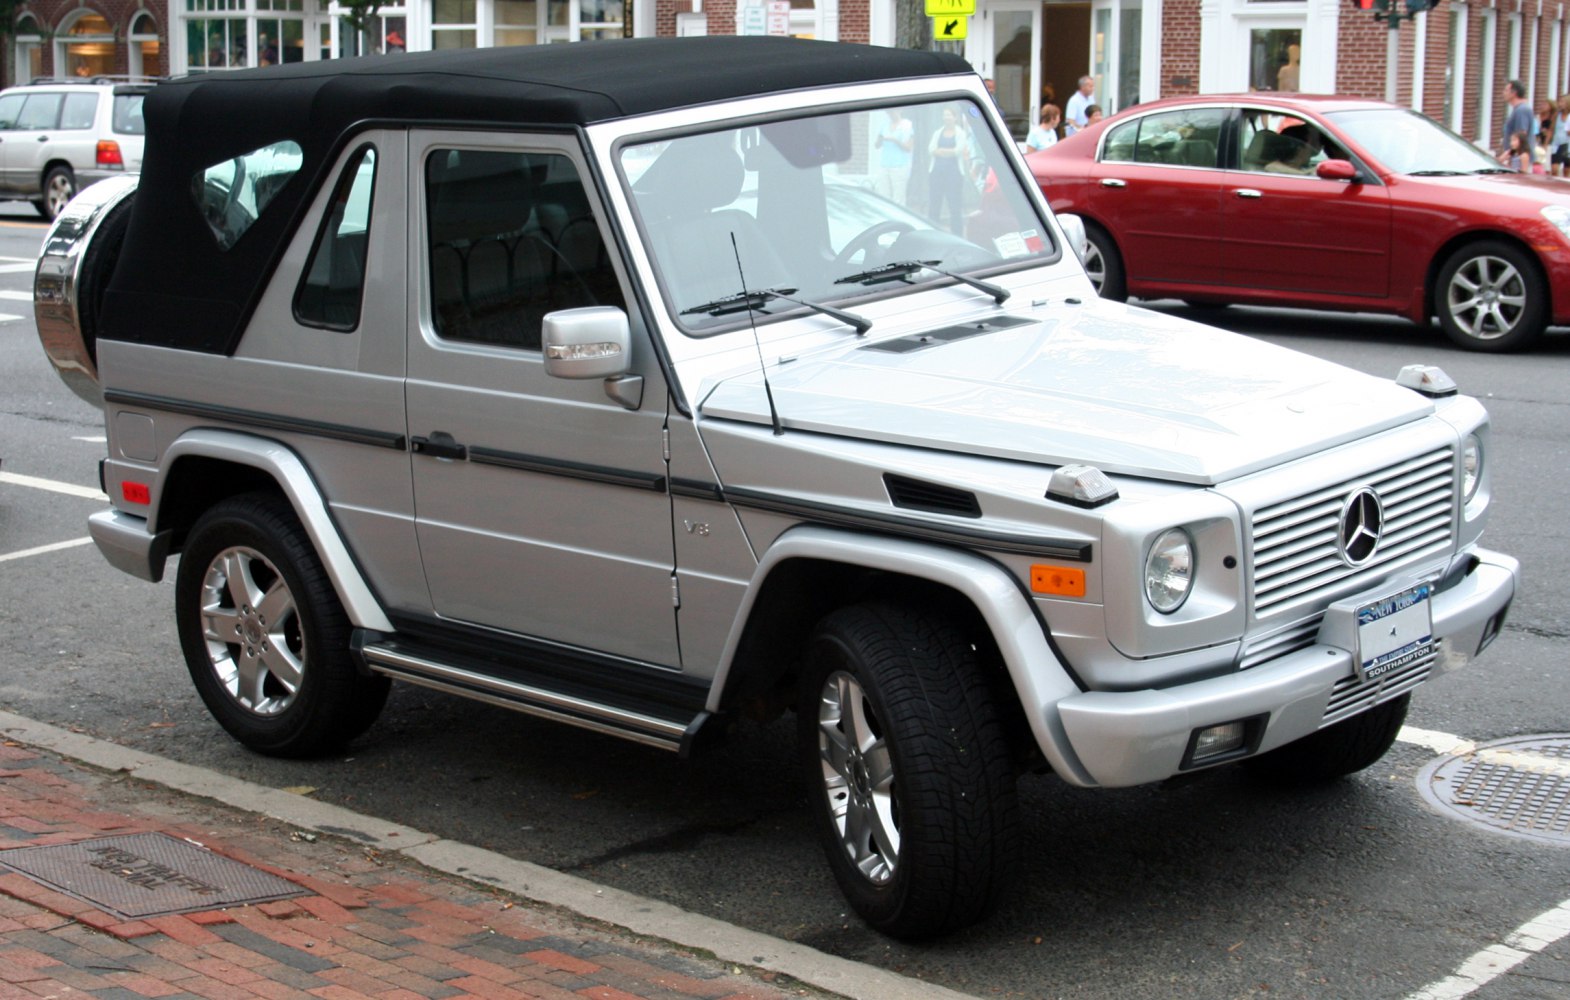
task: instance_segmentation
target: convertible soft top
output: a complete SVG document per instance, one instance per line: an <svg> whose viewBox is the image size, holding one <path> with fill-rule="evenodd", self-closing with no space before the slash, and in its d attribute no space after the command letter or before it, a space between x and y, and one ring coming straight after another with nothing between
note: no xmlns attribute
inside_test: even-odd
<svg viewBox="0 0 1570 1000"><path fill-rule="evenodd" d="M622 117L801 88L971 73L971 67L958 55L783 38L714 36L394 54L201 75L160 85L146 99L147 142L142 175L130 223L137 254L121 257L107 293L100 336L230 354L280 252L338 147L363 126L447 126L575 128ZM285 139L300 144L302 167L253 226L230 250L219 252L193 198L193 181L204 169Z"/></svg>

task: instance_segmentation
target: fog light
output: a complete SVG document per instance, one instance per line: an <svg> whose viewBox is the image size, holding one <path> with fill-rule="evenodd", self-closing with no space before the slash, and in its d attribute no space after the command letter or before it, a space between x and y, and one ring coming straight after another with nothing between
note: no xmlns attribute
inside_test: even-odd
<svg viewBox="0 0 1570 1000"><path fill-rule="evenodd" d="M1238 720L1196 729L1191 733L1187 752L1180 768L1185 769L1217 762L1226 759L1243 756L1257 749L1267 716L1258 716L1251 718Z"/></svg>

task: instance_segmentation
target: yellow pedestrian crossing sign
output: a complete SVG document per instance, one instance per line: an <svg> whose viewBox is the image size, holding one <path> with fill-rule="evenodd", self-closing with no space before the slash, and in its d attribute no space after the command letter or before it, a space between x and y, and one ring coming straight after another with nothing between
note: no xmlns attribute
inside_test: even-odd
<svg viewBox="0 0 1570 1000"><path fill-rule="evenodd" d="M976 10L976 0L925 0L925 13L935 20L956 15L968 16L974 14Z"/></svg>
<svg viewBox="0 0 1570 1000"><path fill-rule="evenodd" d="M968 17L960 15L933 17L933 37L935 41L953 41L966 39L968 32Z"/></svg>

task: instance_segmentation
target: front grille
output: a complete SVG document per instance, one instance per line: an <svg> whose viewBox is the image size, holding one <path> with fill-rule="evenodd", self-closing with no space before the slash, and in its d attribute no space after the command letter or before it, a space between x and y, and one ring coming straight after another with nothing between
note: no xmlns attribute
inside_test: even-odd
<svg viewBox="0 0 1570 1000"><path fill-rule="evenodd" d="M1354 674L1339 681L1334 687L1321 724L1327 726L1394 698L1419 686L1430 675L1438 649L1431 649L1427 655L1403 667L1369 681L1362 681Z"/></svg>
<svg viewBox="0 0 1570 1000"><path fill-rule="evenodd" d="M1446 549L1452 542L1454 530L1455 459L1453 447L1444 447L1370 473L1351 477L1291 499L1258 508L1252 522L1254 570L1253 611L1256 618L1327 603L1342 593L1343 585L1356 576L1369 575L1403 561ZM1352 568L1340 557L1337 547L1339 520L1344 500L1353 489L1367 485L1379 495L1385 513L1381 538L1373 557L1364 565Z"/></svg>

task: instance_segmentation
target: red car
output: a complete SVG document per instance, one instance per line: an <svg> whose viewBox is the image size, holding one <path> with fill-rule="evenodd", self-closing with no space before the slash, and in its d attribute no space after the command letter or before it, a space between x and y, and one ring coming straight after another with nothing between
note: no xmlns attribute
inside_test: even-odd
<svg viewBox="0 0 1570 1000"><path fill-rule="evenodd" d="M1455 343L1474 350L1501 351L1526 347L1550 324L1570 324L1570 181L1513 172L1458 136L1416 112L1378 101L1327 96L1250 94L1173 98L1137 106L1026 158L1054 211L1080 214L1087 229L1086 265L1104 298L1176 298L1199 304L1239 303L1393 313L1425 325L1436 317Z"/></svg>

